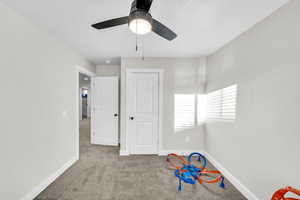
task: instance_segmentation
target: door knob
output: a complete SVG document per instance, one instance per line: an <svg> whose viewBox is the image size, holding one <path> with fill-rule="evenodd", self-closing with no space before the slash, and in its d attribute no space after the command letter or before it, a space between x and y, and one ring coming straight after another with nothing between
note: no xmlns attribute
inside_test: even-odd
<svg viewBox="0 0 300 200"><path fill-rule="evenodd" d="M115 112L114 117L117 117L119 115L116 113Z"/></svg>
<svg viewBox="0 0 300 200"><path fill-rule="evenodd" d="M130 120L134 120L134 117L129 117Z"/></svg>

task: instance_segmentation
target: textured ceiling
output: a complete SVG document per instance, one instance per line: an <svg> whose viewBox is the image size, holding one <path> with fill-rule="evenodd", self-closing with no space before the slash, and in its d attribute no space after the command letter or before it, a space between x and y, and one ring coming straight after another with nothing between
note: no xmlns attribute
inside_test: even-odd
<svg viewBox="0 0 300 200"><path fill-rule="evenodd" d="M139 47L139 53L135 52L135 44L136 38L134 34L128 29L127 25L99 31L91 28L90 24L117 17L125 16L129 14L131 0L28 0L24 1L16 0L0 0L8 6L14 9L19 13L27 17L33 22L45 29L59 39L65 42L88 60L96 64L102 64L108 59L112 59L112 64L118 63L121 56L132 57L143 55L147 57L195 57L208 55L215 51L269 15L289 0L155 0L151 10L152 16L168 26L178 34L178 38L171 42L165 40L153 33L138 38Z"/></svg>

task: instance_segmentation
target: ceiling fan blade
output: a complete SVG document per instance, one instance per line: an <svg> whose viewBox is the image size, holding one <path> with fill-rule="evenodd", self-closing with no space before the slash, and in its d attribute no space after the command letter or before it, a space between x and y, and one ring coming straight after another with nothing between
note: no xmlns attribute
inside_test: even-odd
<svg viewBox="0 0 300 200"><path fill-rule="evenodd" d="M153 18L152 25L152 31L164 38L170 41L176 38L177 36L177 34L175 33L167 27L166 26L162 24L158 21L154 19Z"/></svg>
<svg viewBox="0 0 300 200"><path fill-rule="evenodd" d="M129 22L129 17L127 16L125 17L117 18L113 19L98 23L92 25L92 27L93 27L97 29L103 29L112 27L121 25L126 24Z"/></svg>
<svg viewBox="0 0 300 200"><path fill-rule="evenodd" d="M139 9L141 9L147 12L149 12L150 9L152 4L153 0L136 0L137 2L137 6L135 6Z"/></svg>

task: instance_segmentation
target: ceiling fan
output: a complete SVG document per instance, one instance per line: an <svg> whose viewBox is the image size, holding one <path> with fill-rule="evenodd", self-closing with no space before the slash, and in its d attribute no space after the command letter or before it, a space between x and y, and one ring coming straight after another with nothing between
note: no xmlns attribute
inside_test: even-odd
<svg viewBox="0 0 300 200"><path fill-rule="evenodd" d="M151 31L155 32L155 33L164 38L170 41L176 38L177 34L175 33L167 27L158 21L152 18L151 14L149 13L153 0L134 0L132 3L130 12L129 16L121 17L94 24L91 26L97 29L104 29L125 24L128 24L131 31L135 33L135 34L142 35L149 33Z"/></svg>

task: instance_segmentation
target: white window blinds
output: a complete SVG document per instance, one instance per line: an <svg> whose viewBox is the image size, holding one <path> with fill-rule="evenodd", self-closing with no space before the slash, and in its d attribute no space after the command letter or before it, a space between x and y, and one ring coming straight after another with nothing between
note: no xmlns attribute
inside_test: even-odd
<svg viewBox="0 0 300 200"><path fill-rule="evenodd" d="M225 88L222 91L222 115L221 113L222 119L227 120L235 120L236 118L236 103L237 89L237 85L232 85L232 86Z"/></svg>
<svg viewBox="0 0 300 200"><path fill-rule="evenodd" d="M221 97L222 95L221 90L218 90L208 94L207 97L207 119L220 119L221 117L221 111L222 113L221 104Z"/></svg>
<svg viewBox="0 0 300 200"><path fill-rule="evenodd" d="M175 120L175 132L176 132L196 126L195 125L195 95L193 94L175 94L175 100L174 105L175 117L174 122Z"/></svg>
<svg viewBox="0 0 300 200"><path fill-rule="evenodd" d="M207 119L212 120L235 120L236 118L236 105L237 89L237 85L233 85L210 93L207 96Z"/></svg>

